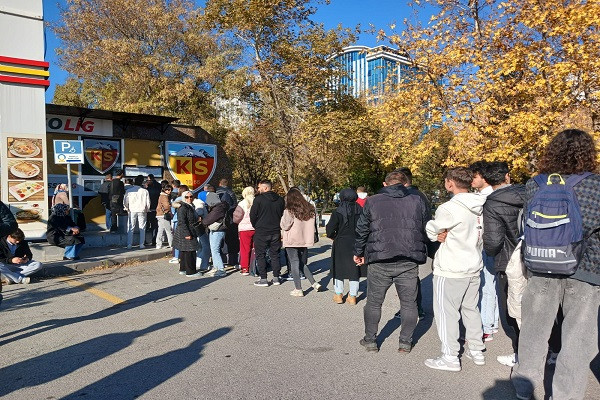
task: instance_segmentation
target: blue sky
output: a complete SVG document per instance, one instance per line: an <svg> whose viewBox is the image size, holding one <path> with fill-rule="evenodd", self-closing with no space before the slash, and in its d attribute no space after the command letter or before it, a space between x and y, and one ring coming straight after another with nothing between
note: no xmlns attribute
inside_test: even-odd
<svg viewBox="0 0 600 400"><path fill-rule="evenodd" d="M400 25L404 18L411 18L411 12L407 5L407 1L397 0L331 0L331 5L321 5L313 20L324 23L327 28L333 28L340 23L346 27L353 27L360 24L363 29L368 29L371 23L378 29L387 29L390 24L396 22ZM50 64L50 77L51 85L46 93L46 101L51 103L54 92L55 86L64 82L68 74L58 67L55 49L60 47L60 43L50 29L46 28L46 53L45 58ZM67 0L44 0L44 20L54 22L60 19L57 4L65 5ZM378 45L375 37L370 34L362 34L357 44L371 46ZM423 20L428 20L430 15L422 15ZM196 4L203 4L205 1L196 0Z"/></svg>

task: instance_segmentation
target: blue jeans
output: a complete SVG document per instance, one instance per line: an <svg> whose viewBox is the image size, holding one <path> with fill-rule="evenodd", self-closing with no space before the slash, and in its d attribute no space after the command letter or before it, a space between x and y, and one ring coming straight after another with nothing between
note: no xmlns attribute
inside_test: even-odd
<svg viewBox="0 0 600 400"><path fill-rule="evenodd" d="M225 237L226 231L209 231L209 240L211 253L213 262L213 266L219 270L224 270L224 266L223 261L220 250Z"/></svg>
<svg viewBox="0 0 600 400"><path fill-rule="evenodd" d="M356 297L358 295L359 285L359 281L357 280L358 281L349 280L349 295ZM335 293L338 294L343 294L344 290L344 280L336 279L334 279L334 285Z"/></svg>
<svg viewBox="0 0 600 400"><path fill-rule="evenodd" d="M173 220L172 223L172 230L174 233L177 226L177 220ZM179 250L175 248L174 249L174 253L173 251L174 258L178 259L179 257Z"/></svg>
<svg viewBox="0 0 600 400"><path fill-rule="evenodd" d="M208 269L208 264L211 252L210 242L208 234L204 234L197 238L200 244L200 249L197 253L196 267L200 269L204 270Z"/></svg>
<svg viewBox="0 0 600 400"><path fill-rule="evenodd" d="M479 304L484 334L492 334L493 330L498 329L499 325L499 315L498 300L496 290L496 279L495 274L492 273L494 266L494 257L487 256L483 251L483 258L484 266L481 272L480 300Z"/></svg>
<svg viewBox="0 0 600 400"><path fill-rule="evenodd" d="M78 257L82 247L83 247L83 243L80 243L75 245L65 246L65 250L64 257L73 258Z"/></svg>
<svg viewBox="0 0 600 400"><path fill-rule="evenodd" d="M105 213L106 229L109 230L111 229L112 223L112 213L110 209L105 209Z"/></svg>

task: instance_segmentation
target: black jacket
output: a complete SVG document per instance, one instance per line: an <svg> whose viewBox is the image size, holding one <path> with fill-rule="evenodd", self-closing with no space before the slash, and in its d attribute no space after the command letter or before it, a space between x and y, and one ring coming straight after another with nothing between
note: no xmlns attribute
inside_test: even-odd
<svg viewBox="0 0 600 400"><path fill-rule="evenodd" d="M109 194L111 183L113 181L109 181L105 180L101 185L98 191L99 194L101 199L101 203L106 209L110 209L110 201Z"/></svg>
<svg viewBox="0 0 600 400"><path fill-rule="evenodd" d="M174 202L173 206L177 211L177 226L174 233L173 240L173 247L181 251L196 251L198 248L197 232L194 228L195 223L198 219L196 214L192 205L184 202ZM185 237L190 237L193 239L185 239Z"/></svg>
<svg viewBox="0 0 600 400"><path fill-rule="evenodd" d="M160 196L161 190L161 186L157 181L153 180L149 184L148 183L146 188L149 194L150 200L150 207L149 212L155 212L158 205L158 201Z"/></svg>
<svg viewBox="0 0 600 400"><path fill-rule="evenodd" d="M357 224L354 248L354 256L365 256L367 263L403 258L409 259L421 264L425 262L427 257L427 249L426 244L428 240L425 231L426 224L431 218L431 214L423 198L417 194L412 194L401 183L383 188L377 195L368 197Z"/></svg>
<svg viewBox="0 0 600 400"><path fill-rule="evenodd" d="M202 224L208 228L208 226L216 222L222 222L228 212L229 206L225 201L221 201L221 202L210 207L208 214L202 219ZM226 231L227 229L226 225L222 225L217 231Z"/></svg>
<svg viewBox="0 0 600 400"><path fill-rule="evenodd" d="M484 223L483 242L483 246L487 255L491 257L495 257L495 272L502 272L506 271L507 264L517 244L519 235L518 222L518 217L524 204L526 191L524 185L516 184L500 188L489 194L483 208L483 219Z"/></svg>
<svg viewBox="0 0 600 400"><path fill-rule="evenodd" d="M0 236L2 237L6 236L15 232L18 227L18 225L14 216L9 209L4 203L0 201Z"/></svg>
<svg viewBox="0 0 600 400"><path fill-rule="evenodd" d="M47 228L47 232L46 236L48 243L60 247L62 247L85 243L85 238L80 234L74 236L68 228L77 226L76 225L70 216L63 216L51 215L48 221Z"/></svg>
<svg viewBox="0 0 600 400"><path fill-rule="evenodd" d="M231 188L227 187L219 186L216 190L216 192L219 196L220 199L228 204L230 210L231 209L235 209L237 206L237 199L235 194Z"/></svg>
<svg viewBox="0 0 600 400"><path fill-rule="evenodd" d="M123 204L125 192L125 188L123 182L117 178L113 178L109 189L109 193L110 209L119 211L123 209Z"/></svg>
<svg viewBox="0 0 600 400"><path fill-rule="evenodd" d="M26 257L30 260L33 260L33 255L30 249L26 240L21 241L17 246L14 256L10 251L6 236L0 238L0 263L7 264L12 264L12 258L17 257L21 258Z"/></svg>
<svg viewBox="0 0 600 400"><path fill-rule="evenodd" d="M255 233L266 235L276 234L280 232L280 223L285 206L283 198L274 192L270 191L268 192L257 195L250 210L250 220L255 229Z"/></svg>

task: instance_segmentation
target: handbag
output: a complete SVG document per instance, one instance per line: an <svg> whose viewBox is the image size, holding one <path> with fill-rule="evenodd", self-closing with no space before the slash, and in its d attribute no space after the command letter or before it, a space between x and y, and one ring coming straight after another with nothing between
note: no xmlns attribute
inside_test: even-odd
<svg viewBox="0 0 600 400"><path fill-rule="evenodd" d="M173 218L173 213L169 210L165 212L164 207L161 203L161 208L163 212L164 220L169 221L171 221Z"/></svg>

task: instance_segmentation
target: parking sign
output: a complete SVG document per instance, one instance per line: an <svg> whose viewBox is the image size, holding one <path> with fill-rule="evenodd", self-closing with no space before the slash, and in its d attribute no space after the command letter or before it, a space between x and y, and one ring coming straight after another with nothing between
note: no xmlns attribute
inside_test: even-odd
<svg viewBox="0 0 600 400"><path fill-rule="evenodd" d="M79 140L54 140L54 146L55 164L83 164L84 160L83 141Z"/></svg>

